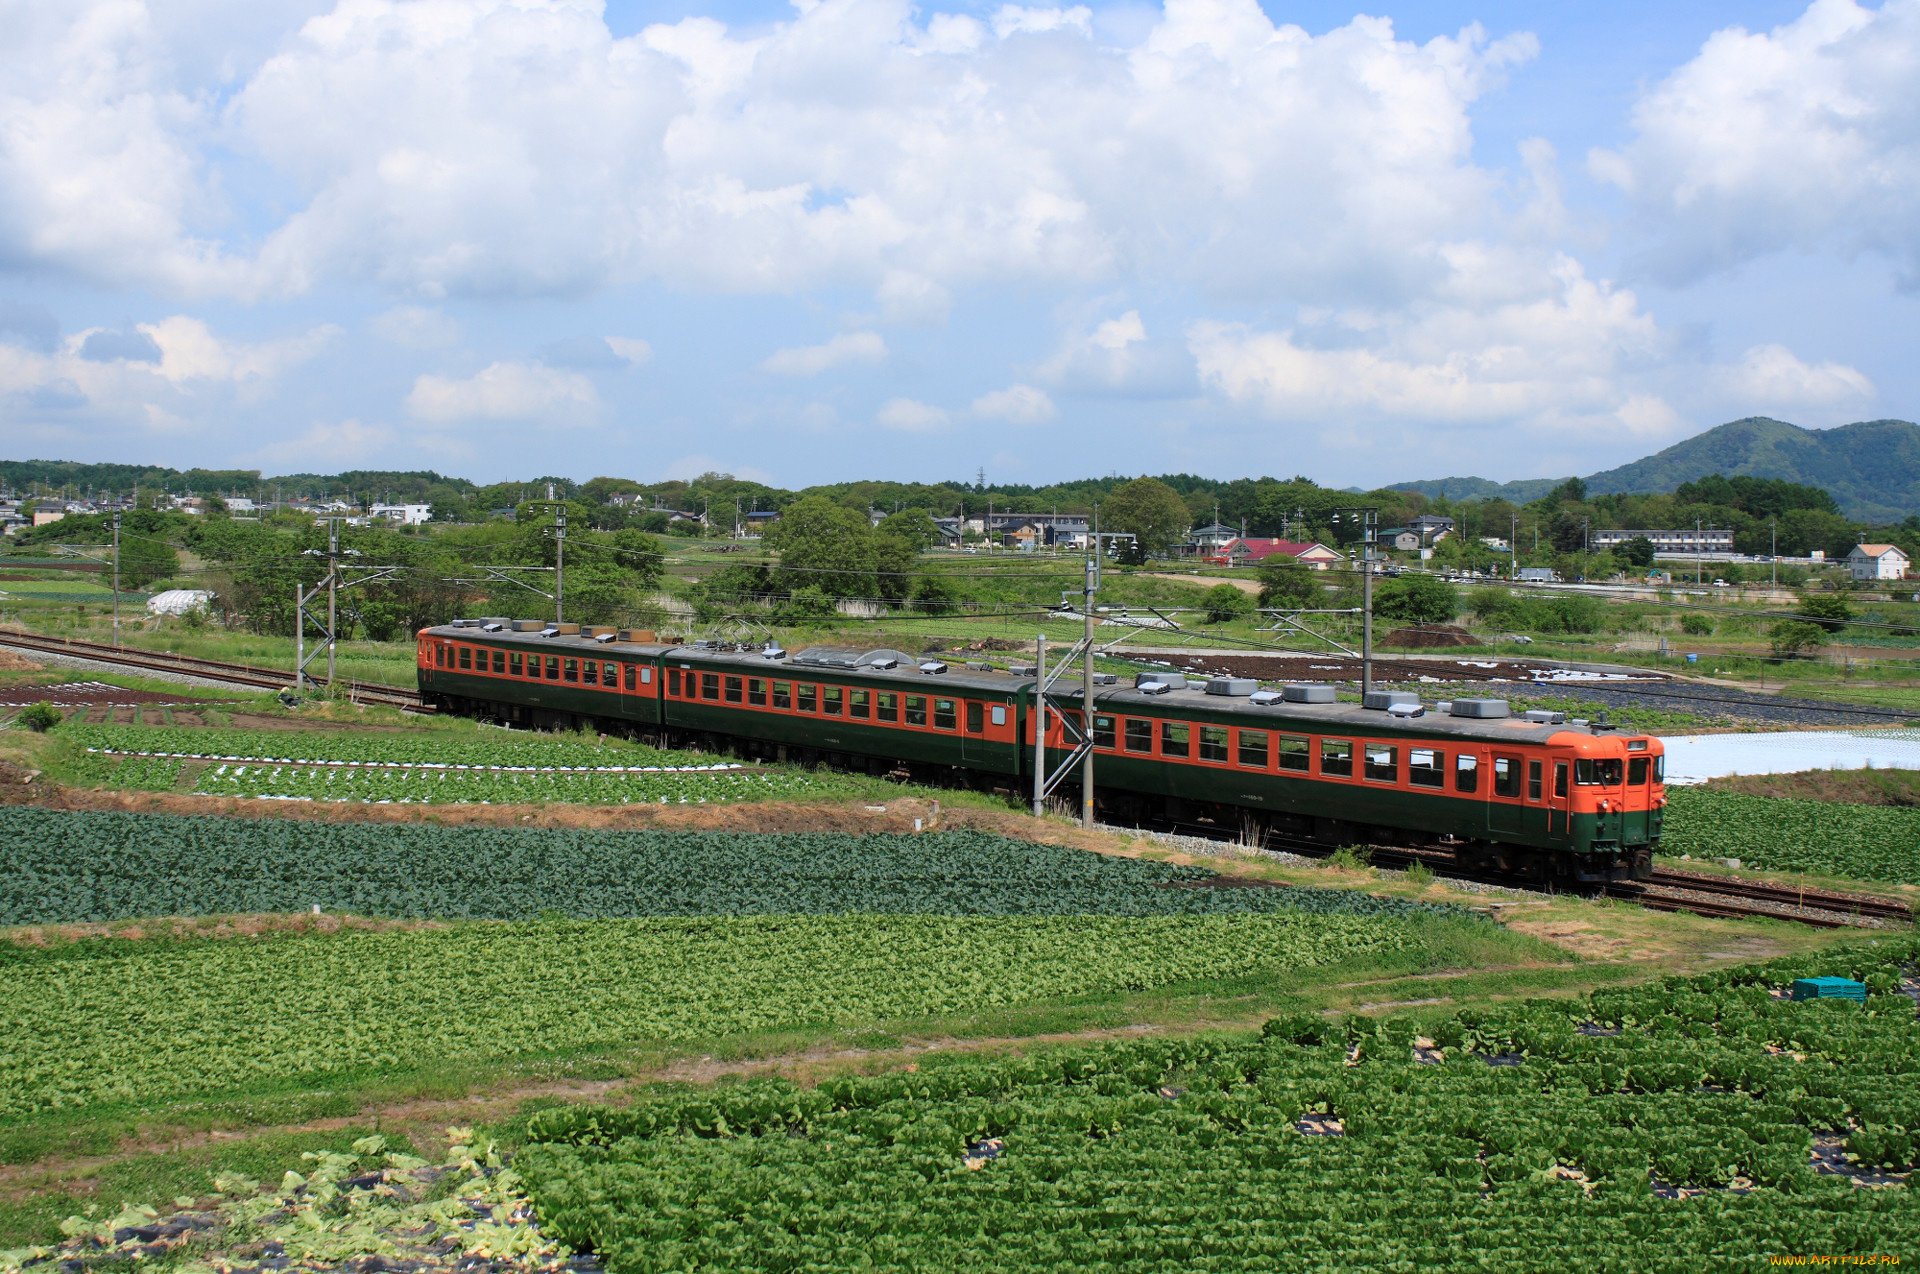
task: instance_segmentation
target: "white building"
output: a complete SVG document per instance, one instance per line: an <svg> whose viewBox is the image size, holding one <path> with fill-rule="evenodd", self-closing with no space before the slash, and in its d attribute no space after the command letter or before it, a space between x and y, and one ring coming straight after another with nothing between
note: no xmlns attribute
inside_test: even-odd
<svg viewBox="0 0 1920 1274"><path fill-rule="evenodd" d="M1896 546L1884 544L1860 544L1849 553L1847 560L1852 578L1856 580L1903 580L1910 564L1909 557Z"/></svg>
<svg viewBox="0 0 1920 1274"><path fill-rule="evenodd" d="M1647 538L1659 553L1731 553L1734 546L1734 535L1732 529L1686 528L1682 529L1596 529L1591 532L1590 543L1595 550L1611 549L1636 538Z"/></svg>
<svg viewBox="0 0 1920 1274"><path fill-rule="evenodd" d="M422 525L430 520L430 504L373 504L369 511L370 518L383 519L408 525Z"/></svg>

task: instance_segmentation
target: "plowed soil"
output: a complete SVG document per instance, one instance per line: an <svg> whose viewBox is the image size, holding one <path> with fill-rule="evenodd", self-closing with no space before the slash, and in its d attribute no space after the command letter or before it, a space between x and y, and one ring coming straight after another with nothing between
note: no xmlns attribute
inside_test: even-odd
<svg viewBox="0 0 1920 1274"><path fill-rule="evenodd" d="M219 701L176 694L130 689L90 681L38 686L17 686L0 688L0 707L18 707L46 701L57 707L71 707L105 705L146 705L201 704Z"/></svg>

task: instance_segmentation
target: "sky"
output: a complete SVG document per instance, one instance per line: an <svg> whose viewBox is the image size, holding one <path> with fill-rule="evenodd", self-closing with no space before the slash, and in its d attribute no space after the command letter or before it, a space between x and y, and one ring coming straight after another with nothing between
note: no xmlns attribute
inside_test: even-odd
<svg viewBox="0 0 1920 1274"><path fill-rule="evenodd" d="M1764 414L1813 428L1920 413L1920 0L1567 4L1415 0L1389 6L1201 0L1053 7L888 0L174 0L0 1L0 456L296 472L430 468L484 482L546 474L655 481L718 470L787 487L860 478L1036 483L1110 473L1306 476L1339 487L1467 474L1502 480L1597 472L1733 419Z"/></svg>

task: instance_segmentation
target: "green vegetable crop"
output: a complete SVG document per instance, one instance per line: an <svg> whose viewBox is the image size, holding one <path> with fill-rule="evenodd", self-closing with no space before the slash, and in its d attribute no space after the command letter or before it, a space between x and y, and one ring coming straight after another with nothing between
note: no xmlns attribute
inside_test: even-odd
<svg viewBox="0 0 1920 1274"><path fill-rule="evenodd" d="M1739 858L1745 865L1764 870L1800 871L1854 879L1920 884L1920 809L1792 799L1673 787L1668 789L1668 804L1661 847L1662 854Z"/></svg>

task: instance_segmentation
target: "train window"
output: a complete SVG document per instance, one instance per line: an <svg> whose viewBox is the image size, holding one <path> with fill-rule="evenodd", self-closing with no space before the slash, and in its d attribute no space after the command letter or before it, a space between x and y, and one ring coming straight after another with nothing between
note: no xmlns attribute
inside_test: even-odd
<svg viewBox="0 0 1920 1274"><path fill-rule="evenodd" d="M719 673L701 673L700 678L700 697L709 700L718 700L720 696Z"/></svg>
<svg viewBox="0 0 1920 1274"><path fill-rule="evenodd" d="M492 657L493 669L494 674L506 674L506 651L495 650Z"/></svg>
<svg viewBox="0 0 1920 1274"><path fill-rule="evenodd" d="M981 733L984 729L984 705L976 701L969 701L966 706L967 724L968 733Z"/></svg>
<svg viewBox="0 0 1920 1274"><path fill-rule="evenodd" d="M677 697L681 691L681 676L678 669L669 669L667 673L667 693Z"/></svg>
<svg viewBox="0 0 1920 1274"><path fill-rule="evenodd" d="M642 666L640 670L639 681L644 685L651 685L651 668Z"/></svg>
<svg viewBox="0 0 1920 1274"><path fill-rule="evenodd" d="M1576 761L1575 781L1581 785L1620 786L1623 768L1620 758L1581 758Z"/></svg>
<svg viewBox="0 0 1920 1274"><path fill-rule="evenodd" d="M576 659L569 658L564 660L563 667L563 680L576 683L579 679L578 662Z"/></svg>
<svg viewBox="0 0 1920 1274"><path fill-rule="evenodd" d="M1007 724L1007 707L1003 705L994 705L991 710L991 721L994 726L1003 726ZM1150 751L1151 740L1149 732L1148 747Z"/></svg>
<svg viewBox="0 0 1920 1274"><path fill-rule="evenodd" d="M1445 752L1429 749L1411 749L1409 753L1409 781L1413 786L1443 788L1445 784Z"/></svg>
<svg viewBox="0 0 1920 1274"><path fill-rule="evenodd" d="M1204 761L1225 762L1229 761L1228 744L1228 732L1226 727L1202 726L1199 730L1199 758Z"/></svg>
<svg viewBox="0 0 1920 1274"><path fill-rule="evenodd" d="M1304 737L1281 735L1279 739L1279 750L1278 761L1280 770L1306 773L1310 770L1310 739Z"/></svg>
<svg viewBox="0 0 1920 1274"><path fill-rule="evenodd" d="M1461 754L1456 757L1455 791L1469 793L1477 791L1477 757L1471 754Z"/></svg>
<svg viewBox="0 0 1920 1274"><path fill-rule="evenodd" d="M767 703L767 684L764 679L752 678L747 681L747 702L753 706L765 707Z"/></svg>
<svg viewBox="0 0 1920 1274"><path fill-rule="evenodd" d="M636 675L638 670L637 665L627 664L624 668L624 690L631 692L636 689Z"/></svg>
<svg viewBox="0 0 1920 1274"><path fill-rule="evenodd" d="M816 712L817 688L814 684L796 683L796 705L798 710L804 712Z"/></svg>
<svg viewBox="0 0 1920 1274"><path fill-rule="evenodd" d="M927 722L926 701L924 696L904 696L905 724L915 726L925 726Z"/></svg>
<svg viewBox="0 0 1920 1274"><path fill-rule="evenodd" d="M472 653L471 648L462 645L459 649L459 667L463 669L470 669L471 665L471 657Z"/></svg>
<svg viewBox="0 0 1920 1274"><path fill-rule="evenodd" d="M1528 799L1534 801L1540 800L1542 796L1543 782L1543 763L1537 760L1528 761Z"/></svg>
<svg viewBox="0 0 1920 1274"><path fill-rule="evenodd" d="M435 661L438 666L445 667L447 663L447 648L443 645L435 646Z"/></svg>
<svg viewBox="0 0 1920 1274"><path fill-rule="evenodd" d="M1265 769L1269 763L1269 736L1267 731L1240 729L1238 737L1238 761L1242 767Z"/></svg>
<svg viewBox="0 0 1920 1274"><path fill-rule="evenodd" d="M1630 759L1628 763L1628 784L1632 786L1645 786L1647 779L1648 766L1646 757L1636 757Z"/></svg>
<svg viewBox="0 0 1920 1274"><path fill-rule="evenodd" d="M1153 747L1154 723L1149 719L1129 718L1126 723L1125 732L1125 746L1127 751L1150 753Z"/></svg>
<svg viewBox="0 0 1920 1274"><path fill-rule="evenodd" d="M822 687L822 707L824 712L829 715L840 715L843 702L843 691L841 687L833 686Z"/></svg>
<svg viewBox="0 0 1920 1274"><path fill-rule="evenodd" d="M546 661L546 680L559 680L561 676L561 662L558 656L547 656Z"/></svg>
<svg viewBox="0 0 1920 1274"><path fill-rule="evenodd" d="M594 660L583 661L582 676L583 683L589 685L598 685L598 663Z"/></svg>
<svg viewBox="0 0 1920 1274"><path fill-rule="evenodd" d="M956 705L954 700L940 698L934 700L934 714L933 723L935 728L949 731L957 729Z"/></svg>
<svg viewBox="0 0 1920 1274"><path fill-rule="evenodd" d="M875 715L876 719L889 722L897 721L897 696L891 692L875 692Z"/></svg>
<svg viewBox="0 0 1920 1274"><path fill-rule="evenodd" d="M516 677L524 675L522 654L516 651L511 653L509 657L509 674Z"/></svg>
<svg viewBox="0 0 1920 1274"><path fill-rule="evenodd" d="M1117 748L1116 717L1095 714L1093 726L1093 740L1095 748L1113 749Z"/></svg>
<svg viewBox="0 0 1920 1274"><path fill-rule="evenodd" d="M1366 744L1364 750L1365 759L1364 776L1367 780L1390 783L1399 781L1398 750L1397 746L1378 744Z"/></svg>
<svg viewBox="0 0 1920 1274"><path fill-rule="evenodd" d="M850 689L848 693L848 715L853 718L866 719L870 714L870 692L864 689Z"/></svg>
<svg viewBox="0 0 1920 1274"><path fill-rule="evenodd" d="M1185 723L1163 722L1161 734L1161 750L1163 755L1185 757L1190 755L1190 727Z"/></svg>
<svg viewBox="0 0 1920 1274"><path fill-rule="evenodd" d="M1653 778L1656 783L1664 782L1664 755L1653 757Z"/></svg>
<svg viewBox="0 0 1920 1274"><path fill-rule="evenodd" d="M1645 739L1632 739L1627 741L1627 747L1629 751L1648 751L1648 741Z"/></svg>
<svg viewBox="0 0 1920 1274"><path fill-rule="evenodd" d="M1498 756L1493 760L1494 776L1493 794L1502 797L1517 797L1521 794L1520 762L1518 758Z"/></svg>
<svg viewBox="0 0 1920 1274"><path fill-rule="evenodd" d="M743 696L743 678L736 676L726 676L724 683L725 701L731 703L741 703Z"/></svg>
<svg viewBox="0 0 1920 1274"><path fill-rule="evenodd" d="M791 686L788 682L776 680L772 682L772 706L777 709L786 710L791 708Z"/></svg>
<svg viewBox="0 0 1920 1274"><path fill-rule="evenodd" d="M1568 765L1564 762L1556 762L1555 769L1554 796L1559 797L1566 797L1568 793Z"/></svg>
<svg viewBox="0 0 1920 1274"><path fill-rule="evenodd" d="M1323 739L1321 743L1320 773L1324 776L1352 777L1353 772L1353 743L1345 740Z"/></svg>

